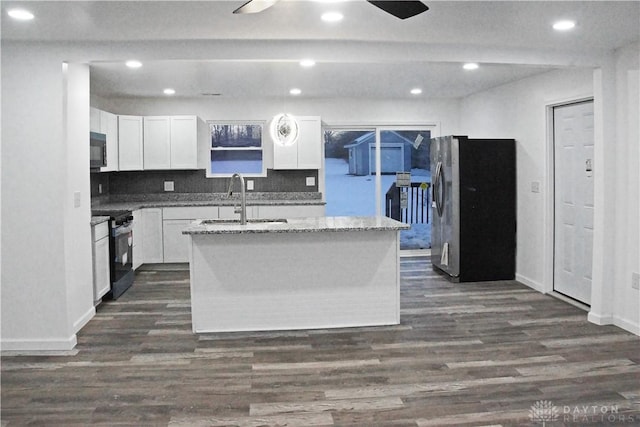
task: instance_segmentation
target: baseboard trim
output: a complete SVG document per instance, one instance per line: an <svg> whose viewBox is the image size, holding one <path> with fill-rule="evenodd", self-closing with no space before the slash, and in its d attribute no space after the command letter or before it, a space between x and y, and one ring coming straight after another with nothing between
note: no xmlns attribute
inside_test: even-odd
<svg viewBox="0 0 640 427"><path fill-rule="evenodd" d="M640 336L640 323L635 323L626 319L624 319L618 316L613 316L614 321L614 325L619 327L635 335Z"/></svg>
<svg viewBox="0 0 640 427"><path fill-rule="evenodd" d="M66 340L62 339L58 340L46 339L26 339L22 340L18 339L2 339L0 342L0 348L4 351L46 351L71 350L77 345L77 336L74 334Z"/></svg>
<svg viewBox="0 0 640 427"><path fill-rule="evenodd" d="M600 315L589 311L588 317L588 321L595 324L600 325L613 325L625 330L635 335L640 336L640 324L625 319L618 316L610 315Z"/></svg>
<svg viewBox="0 0 640 427"><path fill-rule="evenodd" d="M613 324L614 319L613 316L609 315L602 315L595 313L591 310L588 314L588 321L597 325L609 325Z"/></svg>
<svg viewBox="0 0 640 427"><path fill-rule="evenodd" d="M82 315L79 319L74 322L73 326L73 330L74 334L81 330L95 315L96 311L94 306L91 306L87 311L86 313Z"/></svg>
<svg viewBox="0 0 640 427"><path fill-rule="evenodd" d="M546 293L543 284L540 283L527 277L520 274L516 274L515 276L515 280L541 293Z"/></svg>

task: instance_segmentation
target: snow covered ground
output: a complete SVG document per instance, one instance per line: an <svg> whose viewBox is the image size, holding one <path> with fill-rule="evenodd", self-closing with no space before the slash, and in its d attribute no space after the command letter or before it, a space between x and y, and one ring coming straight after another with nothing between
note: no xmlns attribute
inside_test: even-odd
<svg viewBox="0 0 640 427"><path fill-rule="evenodd" d="M348 164L344 159L330 158L325 158L326 186L326 216L375 216L376 212L375 199L375 176L354 176L348 174ZM431 224L412 224L411 229L401 232L401 249L422 249L431 247ZM412 182L430 182L430 176L428 171L421 169L413 169L412 174ZM395 180L395 175L382 175L382 200L384 200L384 195Z"/></svg>

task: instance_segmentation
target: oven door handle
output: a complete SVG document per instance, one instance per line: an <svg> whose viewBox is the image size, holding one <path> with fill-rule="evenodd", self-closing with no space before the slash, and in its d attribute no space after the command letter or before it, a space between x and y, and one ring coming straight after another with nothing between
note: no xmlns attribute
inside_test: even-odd
<svg viewBox="0 0 640 427"><path fill-rule="evenodd" d="M113 229L113 233L114 237L121 236L119 235L127 234L131 232L133 228L133 223L128 223L127 225L117 226L117 227Z"/></svg>

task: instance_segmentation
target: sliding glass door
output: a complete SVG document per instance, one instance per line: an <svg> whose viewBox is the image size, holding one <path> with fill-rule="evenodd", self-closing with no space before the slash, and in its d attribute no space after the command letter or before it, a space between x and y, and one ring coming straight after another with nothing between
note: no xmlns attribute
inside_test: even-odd
<svg viewBox="0 0 640 427"><path fill-rule="evenodd" d="M325 151L325 182L326 216L377 216L375 201L376 187L375 177L371 175L367 158L365 157L370 143L375 144L375 129L350 129L329 129L324 131Z"/></svg>
<svg viewBox="0 0 640 427"><path fill-rule="evenodd" d="M431 129L416 127L398 127L388 128L377 128L379 145L380 167L374 170L379 173L380 179L378 202L381 206L380 210L381 214L411 225L411 229L401 231L401 250L416 250L427 249L431 247L430 235L431 203L429 150L431 134Z"/></svg>
<svg viewBox="0 0 640 427"><path fill-rule="evenodd" d="M411 229L401 233L401 249L426 249L430 247L430 192L429 143L434 127L425 126L419 127L328 128L324 130L325 152L325 195L327 216L387 216L411 225Z"/></svg>

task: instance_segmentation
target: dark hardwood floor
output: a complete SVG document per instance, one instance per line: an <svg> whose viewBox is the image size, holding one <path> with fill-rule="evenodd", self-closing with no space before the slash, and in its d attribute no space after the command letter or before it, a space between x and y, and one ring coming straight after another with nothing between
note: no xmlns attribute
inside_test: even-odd
<svg viewBox="0 0 640 427"><path fill-rule="evenodd" d="M138 271L134 286L118 300L100 305L97 314L79 334L76 350L57 355L16 355L2 354L1 425L74 425L267 426L358 425L431 426L460 425L553 426L640 425L640 338L615 327L590 325L584 311L514 282L450 283L433 273L425 258L402 259L401 324L397 326L328 330L210 334L194 335L191 331L188 271Z"/></svg>

